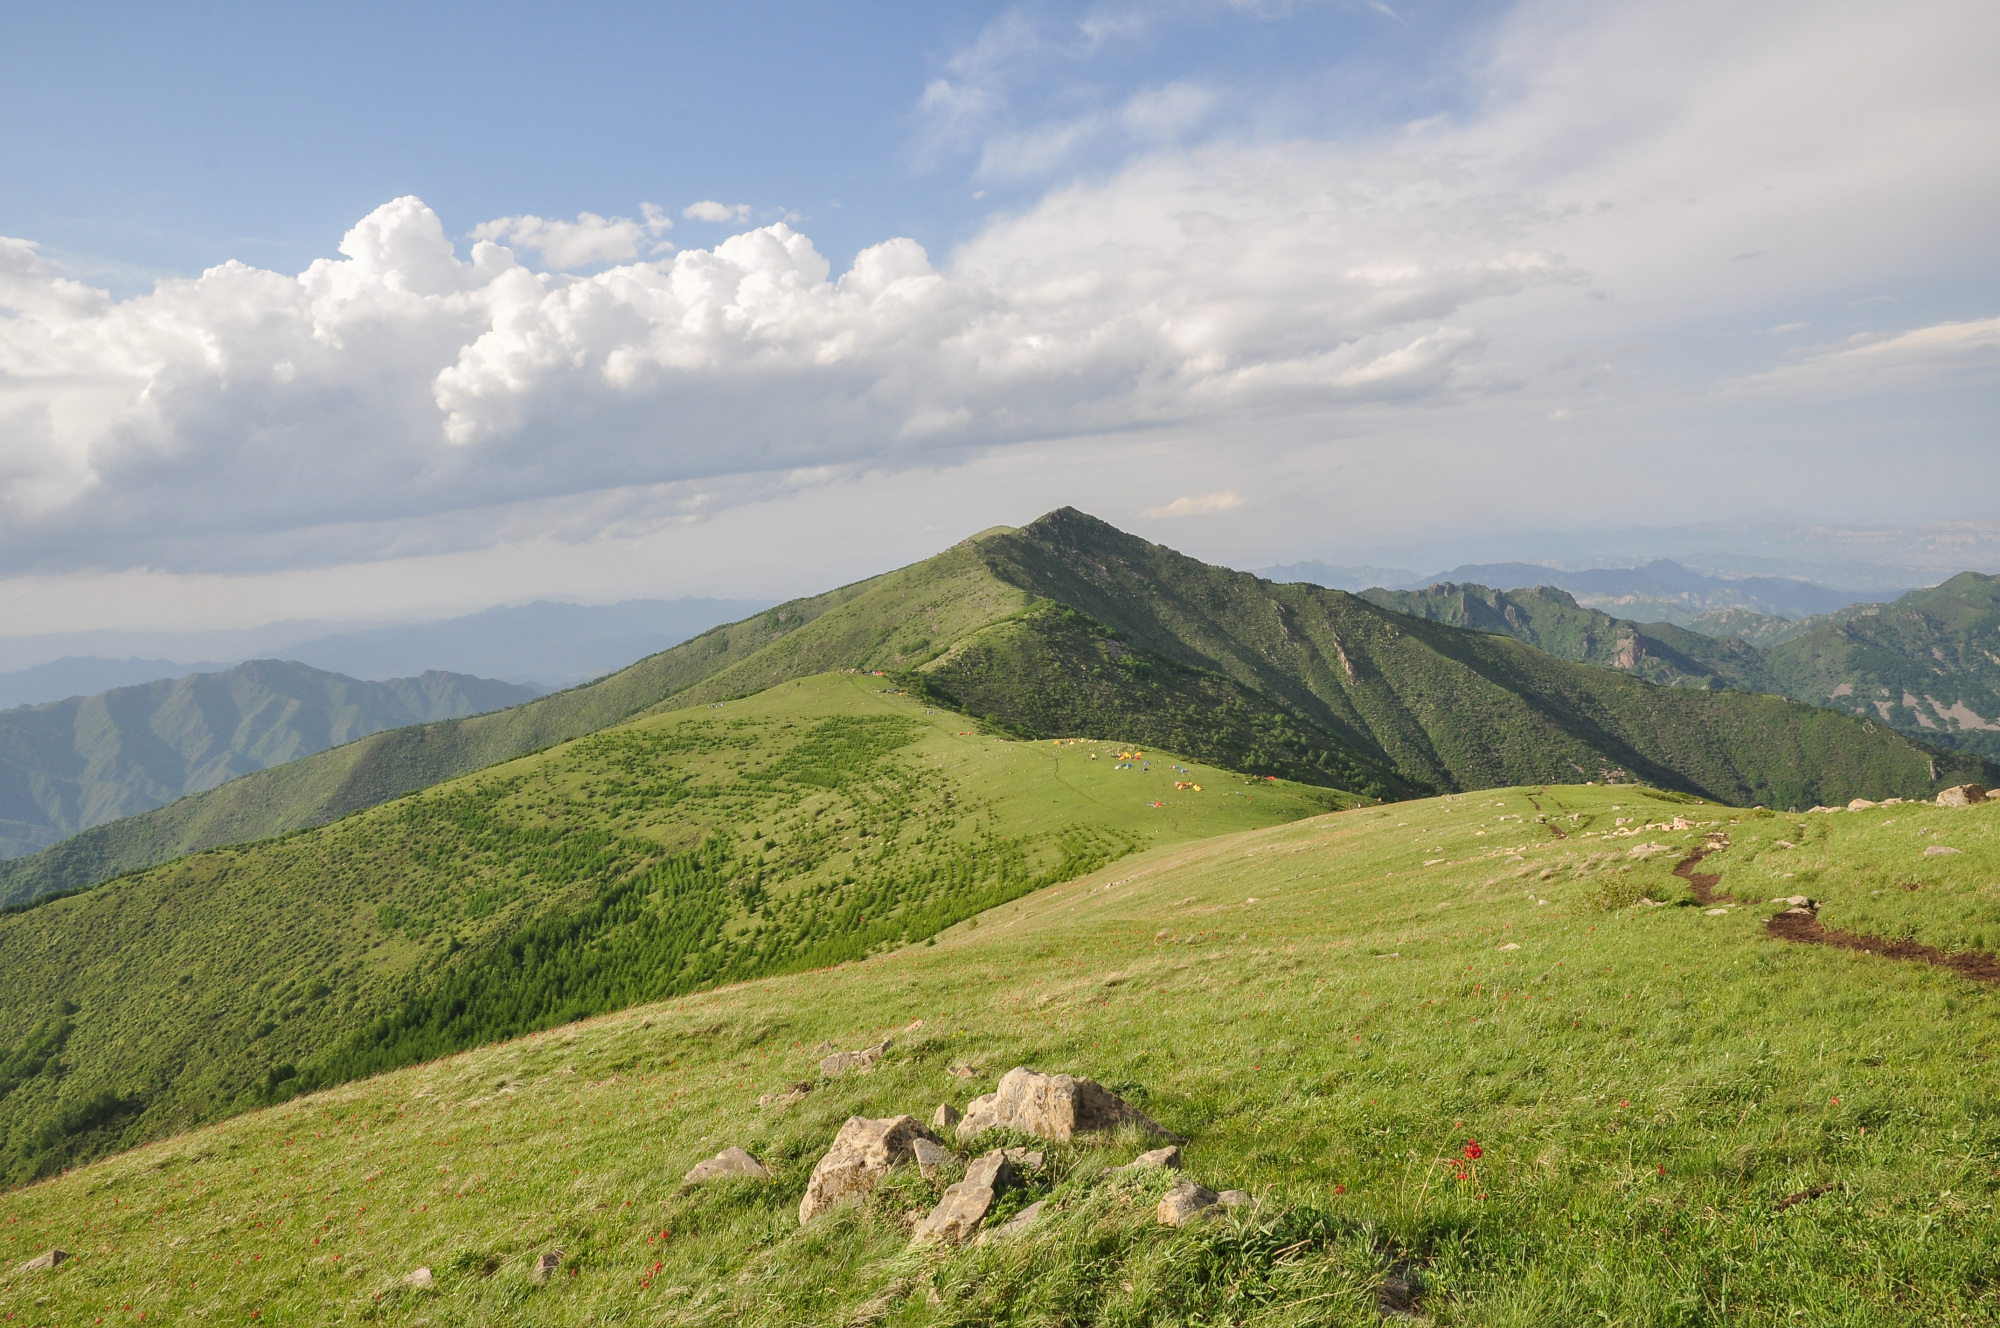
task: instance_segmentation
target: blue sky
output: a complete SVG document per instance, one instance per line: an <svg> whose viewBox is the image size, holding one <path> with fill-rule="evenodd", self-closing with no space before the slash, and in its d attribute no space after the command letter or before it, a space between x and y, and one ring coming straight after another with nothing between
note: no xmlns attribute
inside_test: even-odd
<svg viewBox="0 0 2000 1328"><path fill-rule="evenodd" d="M0 116L17 130L0 143L0 233L35 238L74 269L124 291L235 259L292 273L329 254L350 222L389 198L416 193L447 218L632 213L643 199L679 207L702 198L748 201L761 215L795 215L837 266L891 234L945 248L998 209L1032 201L1052 171L980 173L980 146L994 127L1027 128L1115 107L1137 90L1188 80L1224 101L1213 114L1268 132L1319 134L1455 110L1457 86L1441 69L1482 6L1192 6L821 5L746 3L722 5L185 5L48 5L17 10L0 63ZM967 84L994 105L954 130L924 108L925 88L939 80ZM1130 141L1101 141L1054 165L1067 170L1114 164Z"/></svg>
<svg viewBox="0 0 2000 1328"><path fill-rule="evenodd" d="M1999 519L2000 254L1989 235L2000 206L2000 10L1966 5L1186 2L1149 5L305 6L26 5L12 10L0 81L0 607L13 631L236 624L285 616L374 618L532 598L796 594L916 558L972 530L1070 503L1198 555L1247 566L1306 558L1380 562L1400 551L1571 555L1564 532L1771 520L1875 525Z"/></svg>

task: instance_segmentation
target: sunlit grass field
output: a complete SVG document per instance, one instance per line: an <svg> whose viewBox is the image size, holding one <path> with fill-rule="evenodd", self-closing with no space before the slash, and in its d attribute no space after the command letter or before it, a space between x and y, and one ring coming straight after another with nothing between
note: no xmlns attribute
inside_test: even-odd
<svg viewBox="0 0 2000 1328"><path fill-rule="evenodd" d="M2000 939L2000 804L1774 816L1602 787L1507 790L1362 809L1146 851L870 959L633 1009L331 1090L145 1147L0 1198L9 1269L54 1243L74 1255L55 1272L7 1272L0 1302L17 1323L346 1322L508 1324L1377 1323L1376 1288L1393 1268L1421 1281L1421 1314L1440 1324L1982 1323L1998 1321L2000 1110L1993 993L1938 967L1777 940L1763 930L1780 894L1815 897L1826 927L1918 939L1947 950ZM902 1169L867 1202L800 1227L796 1208L808 1173L844 1119L961 1106L1016 1063L1097 1077L1183 1137L1189 1172L1208 1187L1250 1190L1254 1206L1177 1231L1152 1220L1165 1175L1105 1176L1148 1144L1130 1137L1057 1145L1001 1212L1051 1197L1043 1217L1016 1240L960 1250L912 1249L905 1229L951 1178ZM731 1144L764 1158L777 1179L683 1188L685 1170ZM855 1046L894 1040L872 1072L818 1080L819 1045ZM1699 906L1673 867L1706 846L1722 902ZM758 1108L759 1097L811 1079L818 1087L792 1105ZM563 1261L548 1285L530 1280L531 1265L553 1249Z"/></svg>

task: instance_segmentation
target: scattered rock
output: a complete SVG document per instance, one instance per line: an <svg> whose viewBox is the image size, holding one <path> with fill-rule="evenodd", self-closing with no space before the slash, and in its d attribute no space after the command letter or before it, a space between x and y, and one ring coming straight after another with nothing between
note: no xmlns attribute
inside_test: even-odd
<svg viewBox="0 0 2000 1328"><path fill-rule="evenodd" d="M968 1064L958 1064L948 1068L947 1073L952 1076L963 1079L971 1079L979 1077L980 1073L978 1069Z"/></svg>
<svg viewBox="0 0 2000 1328"><path fill-rule="evenodd" d="M912 1144L912 1153L922 1175L927 1179L933 1179L940 1168L957 1160L959 1156L943 1145L928 1138L916 1138Z"/></svg>
<svg viewBox="0 0 2000 1328"><path fill-rule="evenodd" d="M773 1107L788 1107L795 1104L813 1091L815 1086L812 1081L801 1081L781 1090L761 1095L758 1104L760 1109L767 1109Z"/></svg>
<svg viewBox="0 0 2000 1328"><path fill-rule="evenodd" d="M1815 916L1812 910L1806 907L1795 907L1784 910L1784 916L1800 916L1810 918Z"/></svg>
<svg viewBox="0 0 2000 1328"><path fill-rule="evenodd" d="M1854 811L1876 808L1880 804L1863 798L1854 798L1847 806L1847 810Z"/></svg>
<svg viewBox="0 0 2000 1328"><path fill-rule="evenodd" d="M802 1224L843 1200L867 1194L896 1165L914 1158L913 1142L920 1137L939 1143L935 1136L910 1115L878 1119L850 1117L842 1126L829 1149L815 1167L798 1210Z"/></svg>
<svg viewBox="0 0 2000 1328"><path fill-rule="evenodd" d="M836 1047L832 1039L825 1039L813 1049L810 1054L815 1057L822 1057L835 1051Z"/></svg>
<svg viewBox="0 0 2000 1328"><path fill-rule="evenodd" d="M1128 1123L1155 1135L1168 1136L1167 1131L1095 1081L1066 1074L1046 1075L1026 1067L1016 1067L1001 1078L995 1092L974 1099L956 1128L957 1137L965 1142L993 1128L1008 1128L1047 1139L1066 1140L1078 1133L1112 1129Z"/></svg>
<svg viewBox="0 0 2000 1328"><path fill-rule="evenodd" d="M1813 901L1808 897L1801 895L1773 897L1769 902L1774 903L1784 903L1801 907L1813 907Z"/></svg>
<svg viewBox="0 0 2000 1328"><path fill-rule="evenodd" d="M1722 908L1718 907L1709 909L1704 911L1704 915L1709 916L1726 916L1730 911L1726 908Z"/></svg>
<svg viewBox="0 0 2000 1328"><path fill-rule="evenodd" d="M404 1276L402 1280L405 1285L419 1289L427 1289L434 1286L434 1277L431 1269L427 1267L419 1267Z"/></svg>
<svg viewBox="0 0 2000 1328"><path fill-rule="evenodd" d="M1377 1310L1383 1318L1399 1317L1418 1318L1418 1306L1423 1290L1421 1275L1413 1268L1401 1265L1386 1277L1377 1292Z"/></svg>
<svg viewBox="0 0 2000 1328"><path fill-rule="evenodd" d="M545 1284L560 1268L564 1251L557 1249L541 1254L530 1274L532 1282Z"/></svg>
<svg viewBox="0 0 2000 1328"><path fill-rule="evenodd" d="M1253 1200L1251 1195L1244 1191L1236 1189L1222 1191L1217 1197L1217 1202L1224 1207L1231 1208L1251 1204Z"/></svg>
<svg viewBox="0 0 2000 1328"><path fill-rule="evenodd" d="M1012 1147L1004 1150L1008 1161L1023 1170L1038 1170L1043 1166L1045 1158L1043 1152L1020 1147Z"/></svg>
<svg viewBox="0 0 2000 1328"><path fill-rule="evenodd" d="M1005 1151L994 1150L983 1155L968 1166L965 1178L947 1188L941 1200L931 1213L916 1225L912 1235L914 1241L961 1244L971 1238L983 1222L997 1194L1015 1180Z"/></svg>
<svg viewBox="0 0 2000 1328"><path fill-rule="evenodd" d="M1958 855L1963 851L1956 848L1939 845L1931 845L1924 850L1924 856L1928 857Z"/></svg>
<svg viewBox="0 0 2000 1328"><path fill-rule="evenodd" d="M684 1183L695 1184L724 1179L745 1178L759 1180L772 1180L772 1174L766 1166L742 1148L731 1146L713 1157L698 1163L685 1174Z"/></svg>
<svg viewBox="0 0 2000 1328"><path fill-rule="evenodd" d="M819 1069L825 1076L832 1077L852 1071L866 1070L876 1064L892 1045L891 1039L885 1039L879 1044L849 1052L836 1052L819 1061Z"/></svg>
<svg viewBox="0 0 2000 1328"><path fill-rule="evenodd" d="M30 1272L51 1270L71 1256L66 1251L52 1247L19 1266L21 1272Z"/></svg>
<svg viewBox="0 0 2000 1328"><path fill-rule="evenodd" d="M1963 807L1987 801L1989 797L1988 789L1974 782L1945 789L1936 795L1935 804L1944 807Z"/></svg>
<svg viewBox="0 0 2000 1328"><path fill-rule="evenodd" d="M1218 1203L1219 1195L1188 1180L1175 1184L1160 1201L1156 1210L1157 1221L1164 1225L1179 1227L1204 1214Z"/></svg>
<svg viewBox="0 0 2000 1328"><path fill-rule="evenodd" d="M942 1132L952 1129L962 1117L960 1112L949 1103L943 1103L938 1107L931 1120L931 1129Z"/></svg>
<svg viewBox="0 0 2000 1328"><path fill-rule="evenodd" d="M1176 1144L1146 1152L1122 1167L1112 1168L1116 1172L1127 1173L1152 1169L1164 1169L1179 1170L1182 1165L1181 1150Z"/></svg>
<svg viewBox="0 0 2000 1328"><path fill-rule="evenodd" d="M1038 1219L1045 1210L1048 1200L1044 1199L1031 1204L1024 1208L1012 1218L998 1226L982 1233L979 1243L983 1244L1011 1239L1021 1234Z"/></svg>
<svg viewBox="0 0 2000 1328"><path fill-rule="evenodd" d="M1511 942L1497 947L1500 952L1518 951L1521 948L1519 944Z"/></svg>

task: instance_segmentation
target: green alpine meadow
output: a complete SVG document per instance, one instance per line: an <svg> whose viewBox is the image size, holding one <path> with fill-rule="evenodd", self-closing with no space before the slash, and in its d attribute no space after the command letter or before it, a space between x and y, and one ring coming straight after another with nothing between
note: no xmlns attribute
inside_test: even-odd
<svg viewBox="0 0 2000 1328"><path fill-rule="evenodd" d="M1994 1322L2000 1099L1989 1084L2000 961L2000 772L1972 742L1813 694L1858 654L1794 681L1819 627L1771 649L1588 611L1560 591L1341 592L1214 567L1065 507L1023 527L987 529L919 563L718 628L589 685L497 710L373 733L80 832L0 866L0 1229L8 1240L3 1309L25 1322L984 1324L1857 1324ZM1892 624L1907 656L1949 654L1900 609L1854 616L1848 643Z"/></svg>
<svg viewBox="0 0 2000 1328"><path fill-rule="evenodd" d="M0 1293L21 1320L481 1323L1147 1323L1368 1324L1405 1311L1437 1324L1989 1322L1994 1316L1996 1098L1990 988L1939 960L1993 942L2000 806L1896 805L1787 817L1631 786L1528 786L1347 809L1155 846L845 963L697 992L520 1036L171 1135L0 1198L12 1259L65 1249L54 1269L10 1272ZM966 1109L1016 1065L1092 1078L1175 1137L1179 1166L1118 1171L1163 1141L1135 1124L1054 1141L998 1130L961 1143L945 1128L946 1161L892 1168L865 1196L800 1223L800 1197L843 1122ZM1003 1237L951 1246L911 1236L983 1149L1023 1149L985 1230L1034 1212ZM1243 1196L1204 1219L1166 1226L1159 1207L1179 1182ZM769 1176L686 1180L698 1163L736 1147ZM1873 937L1873 945L1828 943L1796 928L1795 894L1822 937ZM861 1067L827 1072L828 1052L864 1049Z"/></svg>

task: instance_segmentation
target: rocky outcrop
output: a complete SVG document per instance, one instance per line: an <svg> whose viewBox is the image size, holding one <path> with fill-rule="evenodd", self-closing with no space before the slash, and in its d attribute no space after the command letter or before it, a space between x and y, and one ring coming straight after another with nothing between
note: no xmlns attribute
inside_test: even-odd
<svg viewBox="0 0 2000 1328"><path fill-rule="evenodd" d="M1936 805L1944 807L1962 807L1985 802L1989 797L1988 790L1976 783L1970 783L1945 789L1938 793L1935 800Z"/></svg>
<svg viewBox="0 0 2000 1328"><path fill-rule="evenodd" d="M1067 1140L1080 1133L1111 1130L1126 1124L1153 1134L1170 1137L1167 1131L1097 1082L1064 1074L1048 1075L1026 1067L1017 1067L1002 1077L994 1092L973 1099L955 1130L959 1141L968 1141L991 1129L1005 1128L1053 1140Z"/></svg>
<svg viewBox="0 0 2000 1328"><path fill-rule="evenodd" d="M698 1163L685 1174L684 1183L697 1184L719 1180L744 1178L763 1181L772 1179L772 1174L766 1166L742 1148L732 1146L713 1157Z"/></svg>
<svg viewBox="0 0 2000 1328"><path fill-rule="evenodd" d="M1011 1165L1004 1150L993 1150L969 1164L964 1179L948 1187L933 1211L918 1222L912 1233L913 1242L963 1244L976 1234L999 1192L1015 1181Z"/></svg>
<svg viewBox="0 0 2000 1328"><path fill-rule="evenodd" d="M802 1224L841 1202L866 1196L894 1166L914 1159L914 1143L918 1138L940 1143L932 1133L910 1115L878 1119L851 1117L841 1127L830 1148L814 1168L798 1212Z"/></svg>

